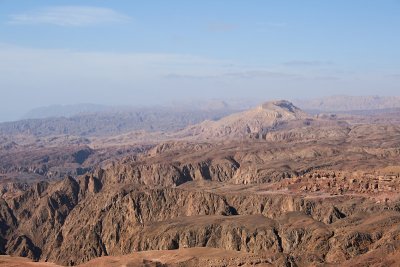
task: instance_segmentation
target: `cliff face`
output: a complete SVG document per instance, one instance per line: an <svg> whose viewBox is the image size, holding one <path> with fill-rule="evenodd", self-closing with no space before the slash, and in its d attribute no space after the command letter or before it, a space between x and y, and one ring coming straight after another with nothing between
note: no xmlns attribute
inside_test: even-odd
<svg viewBox="0 0 400 267"><path fill-rule="evenodd" d="M3 253L50 261L66 265L76 265L100 256L129 254L136 251L165 250L198 247L206 247L260 254L267 252L295 259L297 263L307 264L321 262L340 262L358 256L383 244L397 245L391 241L400 236L396 226L400 220L400 216L394 207L375 203L369 200L344 196L307 198L297 195L292 196L282 193L260 193L251 188L239 191L234 188L216 188L221 185L212 183L206 185L188 184L183 188L172 188L154 189L125 184L119 185L105 185L99 188L88 186L95 177L82 177L77 181L71 178L49 185L39 185L9 203L1 202L1 220L4 230L2 234Z"/></svg>

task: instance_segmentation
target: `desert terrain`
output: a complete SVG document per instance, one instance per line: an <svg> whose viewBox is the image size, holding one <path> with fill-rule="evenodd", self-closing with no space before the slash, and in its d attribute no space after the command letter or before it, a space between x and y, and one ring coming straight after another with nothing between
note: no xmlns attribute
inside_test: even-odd
<svg viewBox="0 0 400 267"><path fill-rule="evenodd" d="M324 111L313 101L302 103L303 109L286 100L272 101L244 110L225 106L205 112L152 113L107 113L100 115L75 115L71 117L31 119L0 124L0 253L0 266L372 266L400 266L400 112L394 101L371 99L357 101L356 110L350 110L348 101L340 111L332 111L334 97ZM379 103L376 109L364 110L366 100Z"/></svg>

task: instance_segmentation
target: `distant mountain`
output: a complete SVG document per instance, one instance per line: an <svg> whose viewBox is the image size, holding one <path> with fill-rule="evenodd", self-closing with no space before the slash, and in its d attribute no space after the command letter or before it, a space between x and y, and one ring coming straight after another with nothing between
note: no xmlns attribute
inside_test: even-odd
<svg viewBox="0 0 400 267"><path fill-rule="evenodd" d="M95 136L116 135L133 131L138 131L155 132L160 131L164 132L175 131L182 129L190 125L196 124L205 120L214 120L219 119L236 111L230 109L204 110L194 110L170 108L160 108L131 108L124 110L115 110L75 115L68 117L54 117L38 119L28 119L12 122L8 122L0 123L0 135L6 135L27 134L37 136L64 135L87 136Z"/></svg>
<svg viewBox="0 0 400 267"><path fill-rule="evenodd" d="M325 111L323 112L341 111L370 110L387 109L400 108L400 96L349 96L339 95L337 96L332 96L328 97L305 100L295 100L294 103L298 106L304 110Z"/></svg>
<svg viewBox="0 0 400 267"><path fill-rule="evenodd" d="M24 115L22 119L40 119L44 118L65 117L69 117L82 114L89 114L93 113L110 111L114 109L114 108L110 106L93 104L87 103L82 104L64 105L54 105L36 108L29 111Z"/></svg>
<svg viewBox="0 0 400 267"><path fill-rule="evenodd" d="M253 107L259 103L259 101L254 99L248 99L245 98L241 99L227 99L223 100L219 99L200 99L190 100L183 102L173 102L169 105L176 108L176 109L193 110L213 111L218 110L233 110L240 111L249 109Z"/></svg>
<svg viewBox="0 0 400 267"><path fill-rule="evenodd" d="M266 131L284 122L307 119L309 116L289 101L281 100L279 101L275 101L267 102L253 109L233 114L216 121L206 121L188 128L184 130L184 134L194 136L198 136L210 138L219 137L247 137L249 136L260 137L266 133Z"/></svg>
<svg viewBox="0 0 400 267"><path fill-rule="evenodd" d="M204 111L209 112L227 110L244 110L248 109L256 104L255 100L238 99L228 100L226 101L218 99L208 99L204 100L195 100L166 103L165 105L152 107L148 106L138 106L124 105L114 106L86 103L66 105L53 105L35 108L27 112L21 119L40 119L49 118L70 117L80 115L86 115L102 113L135 112L144 110L165 108L170 110L179 112L184 111Z"/></svg>
<svg viewBox="0 0 400 267"><path fill-rule="evenodd" d="M25 134L36 136L67 135L84 136L107 136L124 134L130 132L140 131L149 132L173 132L186 128L187 126L197 124L205 120L217 120L233 113L247 109L250 104L249 100L234 100L227 102L220 100L215 99L207 100L187 101L183 103L172 103L166 106L143 107L127 106L111 106L92 104L55 105L33 109L26 114L22 120L9 122L0 123L0 135L8 135Z"/></svg>
<svg viewBox="0 0 400 267"><path fill-rule="evenodd" d="M344 113L377 118L381 118L383 110L389 114L398 114L400 107L400 97L386 97L370 96L364 97L334 96L319 99L307 100L298 100L296 105L284 100L267 102L255 108L248 110L249 101L222 101L218 100L190 102L168 107L148 107L144 108L126 107L114 107L90 104L86 104L63 106L52 106L34 110L26 117L37 117L37 119L28 119L12 122L0 123L0 135L9 135L26 134L34 136L68 135L81 136L109 136L141 131L145 134L151 132L178 133L179 136L206 138L235 137L247 137L264 138L266 134L283 127L302 127L306 125L324 124L332 126L332 121L321 117L317 118L307 114L301 110L305 110L310 114L327 112Z"/></svg>

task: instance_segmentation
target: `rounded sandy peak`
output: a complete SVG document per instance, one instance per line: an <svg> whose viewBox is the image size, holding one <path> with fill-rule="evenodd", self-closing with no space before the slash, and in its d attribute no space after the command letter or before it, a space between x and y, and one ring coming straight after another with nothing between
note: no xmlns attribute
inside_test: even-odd
<svg viewBox="0 0 400 267"><path fill-rule="evenodd" d="M264 103L260 105L255 109L252 111L261 114L266 114L266 116L271 116L276 118L291 119L303 119L309 116L299 108L294 105L289 101L285 100L276 100L272 101L269 101Z"/></svg>
<svg viewBox="0 0 400 267"><path fill-rule="evenodd" d="M309 116L290 102L285 100L279 100L277 101L266 102L255 108L241 112L232 114L216 121L206 121L200 124L192 126L186 130L190 135L205 136L206 138L217 137L224 137L229 136L234 137L257 136L261 139L267 132L276 127L292 121L307 119Z"/></svg>
<svg viewBox="0 0 400 267"><path fill-rule="evenodd" d="M282 110L294 113L300 111L301 113L301 110L290 102L291 101L283 100L277 100L273 101L269 101L262 104L258 107L259 109L268 110Z"/></svg>

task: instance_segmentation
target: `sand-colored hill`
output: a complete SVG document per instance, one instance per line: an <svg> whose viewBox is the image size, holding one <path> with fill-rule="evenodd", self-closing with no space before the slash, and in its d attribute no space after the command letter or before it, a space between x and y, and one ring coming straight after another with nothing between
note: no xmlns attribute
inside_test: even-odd
<svg viewBox="0 0 400 267"><path fill-rule="evenodd" d="M251 110L233 114L216 121L206 121L197 125L191 126L183 131L183 135L197 136L203 138L208 138L247 137L261 138L267 131L279 126L281 123L298 120L303 120L309 117L309 116L291 103L287 101L282 100L278 101L267 102Z"/></svg>

